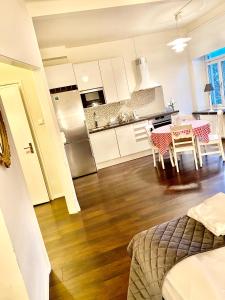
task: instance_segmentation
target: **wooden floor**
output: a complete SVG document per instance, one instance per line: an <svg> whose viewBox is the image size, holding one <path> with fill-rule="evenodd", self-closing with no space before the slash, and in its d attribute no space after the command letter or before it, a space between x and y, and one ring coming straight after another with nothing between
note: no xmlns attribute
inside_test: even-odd
<svg viewBox="0 0 225 300"><path fill-rule="evenodd" d="M82 209L81 213L74 215L68 215L64 201L61 199L36 207L36 212L53 269L51 277L50 298L56 300L61 299L65 300L70 299L105 299L126 299L130 260L125 249L133 235L152 226L183 214L192 206L198 203L207 197L219 192L225 192L225 176L223 163L216 157L212 157L205 161L202 170L195 171L192 156L184 156L180 163L180 172L179 176L167 161L165 172L160 168L154 169L151 158L147 157L101 170L96 174L84 177L75 181L76 192Z"/></svg>

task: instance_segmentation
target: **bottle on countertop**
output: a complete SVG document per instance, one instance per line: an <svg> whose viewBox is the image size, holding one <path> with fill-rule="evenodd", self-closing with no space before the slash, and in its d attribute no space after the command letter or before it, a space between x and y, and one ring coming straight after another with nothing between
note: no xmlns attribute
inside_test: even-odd
<svg viewBox="0 0 225 300"><path fill-rule="evenodd" d="M133 118L136 120L139 118L137 114L136 110L133 110Z"/></svg>
<svg viewBox="0 0 225 300"><path fill-rule="evenodd" d="M94 125L96 129L98 126L98 124L96 112L95 111L93 115L94 119Z"/></svg>

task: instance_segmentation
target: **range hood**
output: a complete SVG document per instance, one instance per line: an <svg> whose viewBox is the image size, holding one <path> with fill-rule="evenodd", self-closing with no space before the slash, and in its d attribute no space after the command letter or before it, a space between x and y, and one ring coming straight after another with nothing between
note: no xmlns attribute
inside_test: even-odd
<svg viewBox="0 0 225 300"><path fill-rule="evenodd" d="M138 79L136 89L134 90L138 91L155 88L160 86L160 84L151 80L150 77L149 69L148 64L146 57L141 57L135 60L136 63Z"/></svg>

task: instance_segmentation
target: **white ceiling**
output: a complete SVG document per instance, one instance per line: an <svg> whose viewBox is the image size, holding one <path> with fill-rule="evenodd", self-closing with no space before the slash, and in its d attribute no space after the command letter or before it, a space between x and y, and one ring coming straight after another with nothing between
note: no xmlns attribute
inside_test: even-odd
<svg viewBox="0 0 225 300"><path fill-rule="evenodd" d="M66 13L48 16L34 17L34 25L39 43L40 48L59 46L64 45L68 47L85 45L122 39L150 33L169 29L175 27L174 15L188 0L167 0L153 3L149 3L116 7L111 8L99 9L70 13ZM209 11L214 7L221 3L221 0L194 0L183 10L181 24L185 25L195 20ZM38 0L26 0L36 2ZM45 1L43 0L43 6Z"/></svg>

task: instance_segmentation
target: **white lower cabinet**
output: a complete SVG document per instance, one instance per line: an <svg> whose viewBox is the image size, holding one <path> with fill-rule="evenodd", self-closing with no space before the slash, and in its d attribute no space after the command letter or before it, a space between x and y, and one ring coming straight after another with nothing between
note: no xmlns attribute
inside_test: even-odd
<svg viewBox="0 0 225 300"><path fill-rule="evenodd" d="M139 153L150 149L150 145L148 139L145 129L145 127L148 123L148 121L145 121L136 123L119 127L90 134L90 139L92 148L96 163L98 164L110 161L116 159L120 158L122 159L130 155Z"/></svg>
<svg viewBox="0 0 225 300"><path fill-rule="evenodd" d="M96 163L98 164L99 163L104 162L115 159L120 157L120 155L117 141L115 129L108 129L110 130L106 130L95 133L90 134L90 139L92 148Z"/></svg>
<svg viewBox="0 0 225 300"><path fill-rule="evenodd" d="M144 122L140 122L116 128L116 131L119 148L121 156L125 156L151 149L150 148L150 145L148 139L145 129L145 127L148 123L148 121L142 121Z"/></svg>

